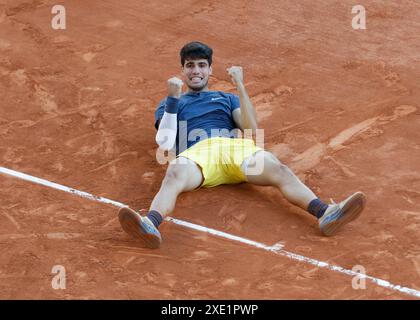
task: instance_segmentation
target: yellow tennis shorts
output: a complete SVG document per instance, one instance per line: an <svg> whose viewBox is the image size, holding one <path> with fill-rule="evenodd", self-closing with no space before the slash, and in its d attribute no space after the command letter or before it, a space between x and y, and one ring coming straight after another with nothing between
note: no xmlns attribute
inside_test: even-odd
<svg viewBox="0 0 420 320"><path fill-rule="evenodd" d="M247 181L246 177L241 170L241 165L244 159L263 149L256 146L252 139L216 137L200 141L177 156L184 157L193 161L200 166L204 177L204 181L201 187L214 187L223 184L234 184Z"/></svg>

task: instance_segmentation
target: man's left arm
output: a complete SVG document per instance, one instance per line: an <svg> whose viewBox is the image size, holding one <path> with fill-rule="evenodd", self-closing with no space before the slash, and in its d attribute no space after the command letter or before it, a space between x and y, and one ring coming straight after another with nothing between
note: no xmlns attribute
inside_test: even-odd
<svg viewBox="0 0 420 320"><path fill-rule="evenodd" d="M248 129L252 130L254 136L258 127L257 118L256 112L248 95L244 84L243 77L243 72L242 67L236 66L227 69L228 73L231 77L233 82L237 87L240 103L240 108L233 110L233 116L234 120L238 127L243 130Z"/></svg>

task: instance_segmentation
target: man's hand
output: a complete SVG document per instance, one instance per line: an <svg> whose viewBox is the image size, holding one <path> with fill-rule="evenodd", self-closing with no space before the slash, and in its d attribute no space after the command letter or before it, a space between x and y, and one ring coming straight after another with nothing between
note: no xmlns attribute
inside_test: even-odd
<svg viewBox="0 0 420 320"><path fill-rule="evenodd" d="M168 80L168 96L176 98L180 98L182 91L183 81L180 79L176 77L173 77Z"/></svg>
<svg viewBox="0 0 420 320"><path fill-rule="evenodd" d="M227 69L228 74L232 77L231 78L233 83L237 85L243 83L243 71L242 67L238 66L233 66Z"/></svg>
<svg viewBox="0 0 420 320"><path fill-rule="evenodd" d="M237 87L240 103L240 110L236 111L234 116L234 120L238 127L243 130L250 129L253 131L253 135L255 134L258 127L257 120L257 116L255 110L249 97L246 91L245 86L243 82L243 71L242 67L238 66L233 66L227 69L228 74L231 76L233 82ZM240 119L238 115L238 114L240 114Z"/></svg>

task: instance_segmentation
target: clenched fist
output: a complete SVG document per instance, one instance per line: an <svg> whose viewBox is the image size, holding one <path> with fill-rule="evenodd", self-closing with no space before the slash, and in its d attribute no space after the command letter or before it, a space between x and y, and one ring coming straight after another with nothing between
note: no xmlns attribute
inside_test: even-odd
<svg viewBox="0 0 420 320"><path fill-rule="evenodd" d="M232 77L231 78L233 83L237 85L238 84L243 83L243 71L242 67L238 66L233 66L227 69L228 74Z"/></svg>
<svg viewBox="0 0 420 320"><path fill-rule="evenodd" d="M168 96L178 98L180 98L182 91L183 81L180 79L176 77L173 77L168 80Z"/></svg>

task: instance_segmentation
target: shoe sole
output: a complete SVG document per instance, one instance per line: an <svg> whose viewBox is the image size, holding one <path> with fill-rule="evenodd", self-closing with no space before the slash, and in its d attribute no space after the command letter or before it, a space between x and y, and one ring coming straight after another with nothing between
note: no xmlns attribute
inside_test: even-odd
<svg viewBox="0 0 420 320"><path fill-rule="evenodd" d="M353 194L341 210L341 216L336 219L335 221L328 224L323 228L321 229L322 233L326 236L332 236L336 234L342 226L358 218L363 210L365 206L366 202L366 196L361 192L357 192Z"/></svg>
<svg viewBox="0 0 420 320"><path fill-rule="evenodd" d="M134 238L141 239L148 248L155 249L159 247L161 243L161 239L158 236L148 233L147 232L142 225L143 223L140 214L131 209L127 207L119 209L119 221L122 228L125 232Z"/></svg>

